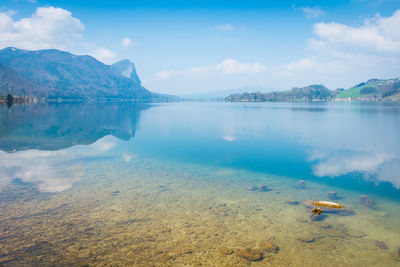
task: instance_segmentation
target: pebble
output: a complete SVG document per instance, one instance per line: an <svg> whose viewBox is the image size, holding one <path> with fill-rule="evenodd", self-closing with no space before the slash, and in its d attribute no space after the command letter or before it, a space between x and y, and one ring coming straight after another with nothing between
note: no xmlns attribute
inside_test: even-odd
<svg viewBox="0 0 400 267"><path fill-rule="evenodd" d="M259 191L263 192L267 192L272 190L268 187L269 186L264 185L261 185L258 187Z"/></svg>
<svg viewBox="0 0 400 267"><path fill-rule="evenodd" d="M297 187L300 189L302 189L306 188L306 182L304 180L300 180L298 183Z"/></svg>
<svg viewBox="0 0 400 267"><path fill-rule="evenodd" d="M247 248L244 248L240 249L236 249L234 250L234 254L240 257L250 261L257 261L262 260L262 254L260 251L253 249Z"/></svg>
<svg viewBox="0 0 400 267"><path fill-rule="evenodd" d="M388 246L382 241L375 241L375 245L379 248L383 250L387 250L388 248Z"/></svg>
<svg viewBox="0 0 400 267"><path fill-rule="evenodd" d="M317 226L320 228L324 229L328 229L332 228L332 225L325 223L318 222L320 223L316 223L316 227Z"/></svg>
<svg viewBox="0 0 400 267"><path fill-rule="evenodd" d="M270 242L267 241L263 241L259 243L261 244L259 245L262 250L267 252L274 253L278 253L279 249L279 247L275 245Z"/></svg>
<svg viewBox="0 0 400 267"><path fill-rule="evenodd" d="M394 258L395 260L400 261L400 246L395 253Z"/></svg>
<svg viewBox="0 0 400 267"><path fill-rule="evenodd" d="M226 247L220 247L219 249L218 247L218 251L221 253L225 255L229 255L233 253L233 250Z"/></svg>
<svg viewBox="0 0 400 267"><path fill-rule="evenodd" d="M346 234L344 231L336 229L327 229L326 231L327 235L331 237L343 238L347 235Z"/></svg>
<svg viewBox="0 0 400 267"><path fill-rule="evenodd" d="M365 237L366 235L365 233L355 230L350 230L349 229L348 234L350 237L359 238Z"/></svg>
<svg viewBox="0 0 400 267"><path fill-rule="evenodd" d="M287 200L286 203L290 205L297 205L300 203L296 200Z"/></svg>
<svg viewBox="0 0 400 267"><path fill-rule="evenodd" d="M315 240L312 236L308 235L301 235L303 236L298 236L297 239L298 240L305 243L310 243L315 242Z"/></svg>
<svg viewBox="0 0 400 267"><path fill-rule="evenodd" d="M374 204L374 201L366 195L360 195L359 198L359 200L361 204L370 208L373 208Z"/></svg>

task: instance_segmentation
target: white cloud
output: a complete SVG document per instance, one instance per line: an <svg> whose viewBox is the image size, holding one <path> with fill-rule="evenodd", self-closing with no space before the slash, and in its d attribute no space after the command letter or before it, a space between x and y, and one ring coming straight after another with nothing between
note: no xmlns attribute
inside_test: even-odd
<svg viewBox="0 0 400 267"><path fill-rule="evenodd" d="M38 7L32 15L15 21L13 17L16 11L9 11L0 13L0 48L2 48L10 46L28 50L49 49L58 49L78 54L89 54L106 63L111 63L116 60L116 55L110 50L91 43L85 42L83 32L84 34L85 27L78 18L73 17L70 11L61 8L51 7Z"/></svg>
<svg viewBox="0 0 400 267"><path fill-rule="evenodd" d="M125 49L126 48L136 45L136 43L129 38L127 37L125 37L121 42L121 47L122 45Z"/></svg>
<svg viewBox="0 0 400 267"><path fill-rule="evenodd" d="M235 59L224 59L221 63L214 65L208 65L196 67L193 67L188 70L175 71L163 70L156 74L157 79L167 79L173 76L198 76L212 74L228 75L245 74L256 74L260 73L265 72L267 68L258 62L254 63L241 63Z"/></svg>
<svg viewBox="0 0 400 267"><path fill-rule="evenodd" d="M117 58L116 54L110 50L106 48L99 48L97 49L92 51L88 53L90 55L94 57L100 61L106 63L106 64L110 64L115 62Z"/></svg>
<svg viewBox="0 0 400 267"><path fill-rule="evenodd" d="M318 23L314 25L314 33L324 45L331 47L353 51L361 51L365 53L388 53L398 55L400 55L400 10L398 10L390 17L385 18L378 16L372 19L368 19L359 27L354 27L334 22L328 23Z"/></svg>
<svg viewBox="0 0 400 267"><path fill-rule="evenodd" d="M323 15L324 15L324 11L317 7L301 7L300 10L305 14L306 18L312 19L313 18L317 18Z"/></svg>
<svg viewBox="0 0 400 267"><path fill-rule="evenodd" d="M235 30L235 27L233 25L229 24L225 24L223 25L219 25L215 26L216 29L222 31L231 31Z"/></svg>
<svg viewBox="0 0 400 267"><path fill-rule="evenodd" d="M64 9L51 7L38 7L32 16L14 21L11 14L4 13L0 13L0 46L4 47L9 46L15 46L19 48L36 50L37 49L46 49L50 48L65 49L75 44L75 43L83 38L83 32L85 28L79 19L72 17L71 12Z"/></svg>
<svg viewBox="0 0 400 267"><path fill-rule="evenodd" d="M293 79L293 84L297 84L322 83L331 88L343 87L347 88L355 84L369 79L373 77L380 78L389 78L398 77L398 70L400 67L400 9L388 17L382 17L378 15L371 19L365 20L362 25L356 27L334 22L326 23L316 23L313 28L314 38L309 39L308 45L309 55L298 60L290 63L271 68L272 74Z"/></svg>

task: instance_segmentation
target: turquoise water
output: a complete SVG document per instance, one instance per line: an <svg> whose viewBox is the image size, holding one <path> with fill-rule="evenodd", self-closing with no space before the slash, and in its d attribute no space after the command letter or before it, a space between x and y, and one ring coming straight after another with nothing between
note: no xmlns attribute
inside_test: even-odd
<svg viewBox="0 0 400 267"><path fill-rule="evenodd" d="M163 104L43 104L0 108L0 264L7 266L40 265L100 265L179 266L188 265L223 266L270 265L279 266L350 266L400 266L400 104L392 103L184 103ZM332 190L337 191L337 201L345 206L346 214L325 212L319 218L312 215L312 207L302 204L308 200L329 200L327 193ZM374 204L360 203L359 195L368 195ZM271 253L262 241L280 248ZM248 190L262 185L268 186L269 190ZM305 187L299 187L299 180L304 180Z"/></svg>

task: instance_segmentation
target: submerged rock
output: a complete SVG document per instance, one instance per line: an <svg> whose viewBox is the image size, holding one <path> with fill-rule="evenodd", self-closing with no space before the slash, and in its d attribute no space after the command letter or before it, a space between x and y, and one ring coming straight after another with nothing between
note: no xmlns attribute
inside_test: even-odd
<svg viewBox="0 0 400 267"><path fill-rule="evenodd" d="M395 252L394 259L398 261L400 261L400 246Z"/></svg>
<svg viewBox="0 0 400 267"><path fill-rule="evenodd" d="M233 253L233 250L226 247L221 247L219 249L218 247L218 251L222 254L227 255L229 255Z"/></svg>
<svg viewBox="0 0 400 267"><path fill-rule="evenodd" d="M257 261L262 260L262 254L259 250L247 248L244 248L240 249L235 249L234 252L235 255L250 261Z"/></svg>
<svg viewBox="0 0 400 267"><path fill-rule="evenodd" d="M383 250L387 250L388 248L388 246L382 241L375 241L375 243L376 247L377 247Z"/></svg>
<svg viewBox="0 0 400 267"><path fill-rule="evenodd" d="M331 200L336 200L337 199L337 195L336 191L335 191L332 190L328 192L328 198Z"/></svg>
<svg viewBox="0 0 400 267"><path fill-rule="evenodd" d="M321 222L323 223L320 222L318 223L315 224L315 225L320 228L323 229L328 229L332 228L332 225L325 223Z"/></svg>
<svg viewBox="0 0 400 267"><path fill-rule="evenodd" d="M331 237L342 238L346 237L346 233L344 231L337 229L333 229L331 228L326 230L326 234Z"/></svg>
<svg viewBox="0 0 400 267"><path fill-rule="evenodd" d="M355 238L361 238L367 236L366 234L360 231L354 230L349 230L348 233L349 236Z"/></svg>
<svg viewBox="0 0 400 267"><path fill-rule="evenodd" d="M371 208L373 208L374 204L374 202L369 196L365 195L360 195L359 198L360 203L365 206Z"/></svg>
<svg viewBox="0 0 400 267"><path fill-rule="evenodd" d="M301 189L305 189L306 188L306 184L305 180L300 180L298 183L297 188Z"/></svg>
<svg viewBox="0 0 400 267"><path fill-rule="evenodd" d="M295 200L287 200L286 203L290 205L298 205L299 203L299 201Z"/></svg>
<svg viewBox="0 0 400 267"><path fill-rule="evenodd" d="M302 236L298 236L296 239L302 242L306 243L310 243L315 242L315 238L314 238L310 235L300 235Z"/></svg>
<svg viewBox="0 0 400 267"><path fill-rule="evenodd" d="M262 250L266 252L273 253L278 253L279 249L279 247L275 245L270 242L266 241L261 241L259 245Z"/></svg>
<svg viewBox="0 0 400 267"><path fill-rule="evenodd" d="M310 218L311 220L311 221L315 222L319 222L324 220L324 219L328 217L326 214L319 214L321 215L315 214L311 214Z"/></svg>
<svg viewBox="0 0 400 267"><path fill-rule="evenodd" d="M262 192L267 192L272 190L268 187L269 186L264 185L260 185L258 188L258 190Z"/></svg>

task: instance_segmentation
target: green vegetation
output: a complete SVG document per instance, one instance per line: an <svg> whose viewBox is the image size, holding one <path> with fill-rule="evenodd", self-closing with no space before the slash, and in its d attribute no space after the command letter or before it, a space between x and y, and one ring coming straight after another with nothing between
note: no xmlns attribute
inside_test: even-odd
<svg viewBox="0 0 400 267"><path fill-rule="evenodd" d="M311 85L305 87L299 88L295 87L288 91L280 92L261 93L259 92L253 93L233 94L226 98L225 97L225 101L232 102L274 102L287 101L291 102L304 101L325 101L330 100L335 96L335 92L328 90L325 86L321 85Z"/></svg>
<svg viewBox="0 0 400 267"><path fill-rule="evenodd" d="M361 83L347 90L340 92L335 98L358 98L379 99L386 98L395 95L399 92L400 85L400 81L397 79L380 80L376 79L372 79L366 82Z"/></svg>

